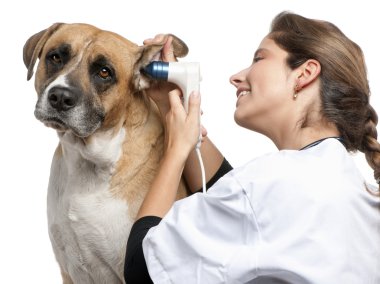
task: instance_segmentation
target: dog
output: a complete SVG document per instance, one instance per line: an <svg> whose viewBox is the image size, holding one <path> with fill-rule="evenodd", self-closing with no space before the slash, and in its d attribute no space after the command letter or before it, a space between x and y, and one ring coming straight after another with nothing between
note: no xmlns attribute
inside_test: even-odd
<svg viewBox="0 0 380 284"><path fill-rule="evenodd" d="M23 50L23 61L28 70L27 80L30 80L35 72L34 84L38 99L35 107L35 117L47 126L56 130L59 138L59 143L53 156L48 187L47 200L48 231L54 253L60 268L64 283L124 283L123 274L125 253L128 236L138 210L155 175L162 156L164 144L164 131L157 107L144 91L153 83L139 71L157 57L168 35L164 37L162 44L140 46L113 32L102 30L94 26L80 23L76 24L56 23L50 27L35 34L26 41ZM175 57L183 57L189 52L185 42L172 35L174 53ZM178 189L178 199L189 195L183 180Z"/></svg>

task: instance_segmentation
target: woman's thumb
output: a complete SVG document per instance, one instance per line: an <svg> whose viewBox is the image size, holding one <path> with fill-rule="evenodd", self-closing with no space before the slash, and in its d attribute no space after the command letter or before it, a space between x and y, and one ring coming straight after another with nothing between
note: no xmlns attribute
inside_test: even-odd
<svg viewBox="0 0 380 284"><path fill-rule="evenodd" d="M174 89L168 93L170 105L172 109L181 105L181 101L180 97L181 95L181 91L178 89Z"/></svg>

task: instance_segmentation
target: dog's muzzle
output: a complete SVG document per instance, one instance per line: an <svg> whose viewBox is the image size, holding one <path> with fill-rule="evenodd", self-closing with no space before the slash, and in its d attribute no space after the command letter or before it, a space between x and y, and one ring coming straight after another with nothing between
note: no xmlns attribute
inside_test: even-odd
<svg viewBox="0 0 380 284"><path fill-rule="evenodd" d="M47 126L55 129L60 132L71 130L77 137L87 137L99 128L105 118L105 112L101 105L92 100L90 95L85 96L81 90L76 88L59 85L56 85L47 90L40 95L35 108L35 116Z"/></svg>

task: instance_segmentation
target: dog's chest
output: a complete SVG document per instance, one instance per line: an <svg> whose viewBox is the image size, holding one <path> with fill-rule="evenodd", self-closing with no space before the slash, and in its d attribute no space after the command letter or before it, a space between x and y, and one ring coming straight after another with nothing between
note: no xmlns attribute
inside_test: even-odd
<svg viewBox="0 0 380 284"><path fill-rule="evenodd" d="M85 283L100 282L104 279L113 280L112 284L122 282L122 266L124 259L126 244L132 221L128 219L128 206L126 202L113 196L109 189L111 178L112 162L109 167L99 168L89 161L76 157L53 159L48 195L48 217L49 233L58 262L63 266L65 271L69 271L75 283Z"/></svg>

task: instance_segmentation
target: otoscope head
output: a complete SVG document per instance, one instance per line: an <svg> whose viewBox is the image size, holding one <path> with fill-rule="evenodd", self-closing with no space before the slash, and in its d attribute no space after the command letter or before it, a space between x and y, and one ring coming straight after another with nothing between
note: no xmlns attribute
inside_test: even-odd
<svg viewBox="0 0 380 284"><path fill-rule="evenodd" d="M143 74L148 75L148 76L158 80L163 80L167 81L168 80L169 68L169 64L168 62L158 61L152 61L151 63L146 66L141 70Z"/></svg>

